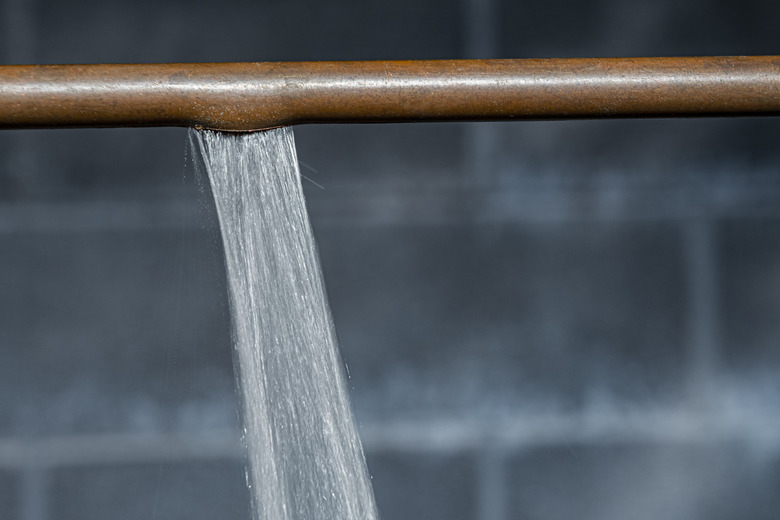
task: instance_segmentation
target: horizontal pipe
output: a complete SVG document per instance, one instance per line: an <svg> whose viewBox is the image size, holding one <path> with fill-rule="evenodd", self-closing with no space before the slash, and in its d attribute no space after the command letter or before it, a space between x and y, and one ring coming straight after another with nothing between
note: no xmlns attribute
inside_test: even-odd
<svg viewBox="0 0 780 520"><path fill-rule="evenodd" d="M531 119L555 119L772 115L780 113L780 56L751 57L562 59L240 63L218 64L36 65L0 66L0 128L101 127L128 126L185 126L231 131L248 131L292 124Z"/></svg>

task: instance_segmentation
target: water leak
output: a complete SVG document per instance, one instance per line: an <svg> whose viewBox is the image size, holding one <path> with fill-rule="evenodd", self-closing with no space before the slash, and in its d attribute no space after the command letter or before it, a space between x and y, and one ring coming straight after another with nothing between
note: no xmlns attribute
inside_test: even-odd
<svg viewBox="0 0 780 520"><path fill-rule="evenodd" d="M283 128L249 134L233 134L191 130L190 141L195 155L200 154L211 183L224 244L239 384L243 406L243 420L248 458L248 481L252 493L254 517L259 520L372 520L378 517L362 448L351 413L343 365L337 344L316 247L305 206L292 129Z"/></svg>

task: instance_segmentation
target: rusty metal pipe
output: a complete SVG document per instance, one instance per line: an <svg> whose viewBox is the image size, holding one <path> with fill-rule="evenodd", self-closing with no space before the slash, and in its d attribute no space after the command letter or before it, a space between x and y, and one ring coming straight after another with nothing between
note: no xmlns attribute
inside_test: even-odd
<svg viewBox="0 0 780 520"><path fill-rule="evenodd" d="M186 126L232 131L248 131L293 124L481 120L774 115L780 113L780 56L750 57L565 59L243 63L225 64L43 65L0 66L0 128L101 127L128 126Z"/></svg>

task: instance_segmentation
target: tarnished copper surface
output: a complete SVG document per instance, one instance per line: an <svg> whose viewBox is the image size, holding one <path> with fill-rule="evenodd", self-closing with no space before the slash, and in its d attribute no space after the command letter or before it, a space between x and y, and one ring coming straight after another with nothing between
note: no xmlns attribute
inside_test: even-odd
<svg viewBox="0 0 780 520"><path fill-rule="evenodd" d="M563 59L535 60L484 60L191 64L0 66L0 128L151 126L187 126L236 131L246 131L293 124L477 120L764 115L780 114L780 56L758 57Z"/></svg>

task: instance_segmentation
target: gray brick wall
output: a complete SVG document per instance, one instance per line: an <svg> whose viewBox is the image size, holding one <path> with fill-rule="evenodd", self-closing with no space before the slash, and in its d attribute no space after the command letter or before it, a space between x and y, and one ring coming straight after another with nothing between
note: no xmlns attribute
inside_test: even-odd
<svg viewBox="0 0 780 520"><path fill-rule="evenodd" d="M386 520L417 518L459 519L776 518L778 513L780 427L777 341L780 306L780 157L777 119L685 120L300 127L296 135L308 201L379 506ZM210 206L185 163L186 132L181 128L0 132L0 518L12 520L66 520L98 518L248 518L248 501L241 464L222 261ZM749 0L738 4L658 1L639 5L611 0L581 2L492 0L365 2L232 2L0 0L1 63L53 63L489 57L545 57L775 53L777 3Z"/></svg>
<svg viewBox="0 0 780 520"><path fill-rule="evenodd" d="M750 461L750 455L738 445L720 445L694 444L668 445L651 443L638 446L619 444L544 448L512 459L508 482L511 487L511 518L570 520L575 510L580 518L622 519L687 518L708 518L723 519L744 518L759 519L776 517L778 505L775 491L778 485L776 471L767 472Z"/></svg>
<svg viewBox="0 0 780 520"><path fill-rule="evenodd" d="M383 518L422 518L464 520L475 518L476 494L476 481L477 477L473 458L466 454L454 455L422 452L418 453L388 452L379 451L370 454L368 462L371 473L378 506Z"/></svg>
<svg viewBox="0 0 780 520"><path fill-rule="evenodd" d="M50 496L51 518L103 519L108 512L113 518L122 519L155 518L178 519L235 519L248 518L249 495L245 485L244 472L239 461L194 461L162 463L107 465L96 467L59 469L52 476Z"/></svg>
<svg viewBox="0 0 780 520"><path fill-rule="evenodd" d="M2 470L0 473L0 509L3 513L4 518L15 519L19 517L19 512L20 492L19 485L20 479L15 471Z"/></svg>

